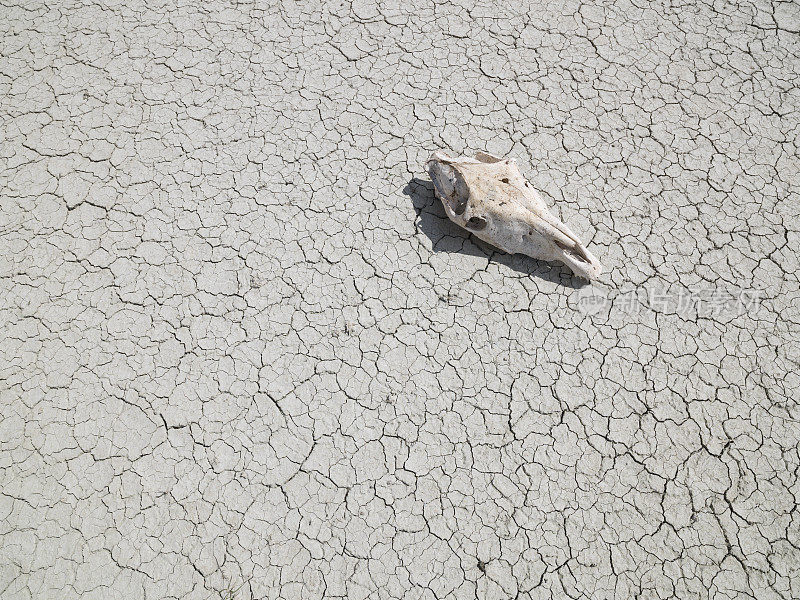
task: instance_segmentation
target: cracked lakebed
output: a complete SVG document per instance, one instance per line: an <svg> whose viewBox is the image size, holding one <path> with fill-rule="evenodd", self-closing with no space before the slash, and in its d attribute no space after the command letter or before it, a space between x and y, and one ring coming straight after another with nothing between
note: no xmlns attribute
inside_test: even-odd
<svg viewBox="0 0 800 600"><path fill-rule="evenodd" d="M0 26L0 578L1 598L408 598L715 598L800 598L800 295L798 277L800 165L800 13L796 3L470 2L54 2L4 1ZM498 252L448 221L421 166L433 149L510 156L606 268L589 287L559 266Z"/></svg>

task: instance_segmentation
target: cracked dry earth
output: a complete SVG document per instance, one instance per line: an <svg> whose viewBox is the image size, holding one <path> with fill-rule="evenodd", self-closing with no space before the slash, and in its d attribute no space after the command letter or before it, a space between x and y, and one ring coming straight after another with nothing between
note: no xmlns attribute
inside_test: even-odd
<svg viewBox="0 0 800 600"><path fill-rule="evenodd" d="M0 45L0 221L0 598L493 598L800 598L799 313L800 8L791 2L444 3L412 2L48 2L3 0ZM607 269L596 284L584 287L566 268L496 251L449 222L421 165L431 151L509 155ZM745 291L756 302L719 303L720 294Z"/></svg>

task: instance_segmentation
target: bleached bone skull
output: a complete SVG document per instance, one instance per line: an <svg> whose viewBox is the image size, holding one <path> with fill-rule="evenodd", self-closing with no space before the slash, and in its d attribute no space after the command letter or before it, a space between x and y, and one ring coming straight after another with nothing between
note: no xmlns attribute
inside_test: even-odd
<svg viewBox="0 0 800 600"><path fill-rule="evenodd" d="M480 152L473 158L464 157L452 158L441 152L435 152L426 163L426 168L434 184L436 195L442 202L449 219L481 239L510 254L521 253L537 259L564 262L576 275L590 280L596 278L602 270L600 263L582 244L574 233L563 223L550 213L544 201L525 179L513 159L504 159Z"/></svg>

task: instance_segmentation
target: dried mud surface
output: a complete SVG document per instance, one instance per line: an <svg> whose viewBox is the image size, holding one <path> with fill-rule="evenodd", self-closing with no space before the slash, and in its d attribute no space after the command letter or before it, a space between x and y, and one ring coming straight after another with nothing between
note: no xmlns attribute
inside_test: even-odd
<svg viewBox="0 0 800 600"><path fill-rule="evenodd" d="M800 8L793 2L233 2L1 1L0 30L0 596L5 599L317 598L490 599L732 598L800 598L800 375L800 201ZM585 287L563 267L495 251L448 221L421 166L433 149L480 151L516 157L523 171L606 268L598 283Z"/></svg>

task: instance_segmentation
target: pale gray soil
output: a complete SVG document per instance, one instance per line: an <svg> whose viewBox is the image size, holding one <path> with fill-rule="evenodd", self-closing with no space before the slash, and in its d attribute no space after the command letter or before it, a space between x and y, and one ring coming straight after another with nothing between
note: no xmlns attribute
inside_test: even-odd
<svg viewBox="0 0 800 600"><path fill-rule="evenodd" d="M787 599L800 597L800 343L800 158L800 5L794 2L420 2L63 1L1 0L0 22L0 598L132 599L373 598ZM524 173L606 267L598 283L586 287L560 266L496 252L447 221L421 165L432 150L481 151L516 157Z"/></svg>

